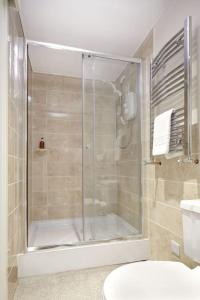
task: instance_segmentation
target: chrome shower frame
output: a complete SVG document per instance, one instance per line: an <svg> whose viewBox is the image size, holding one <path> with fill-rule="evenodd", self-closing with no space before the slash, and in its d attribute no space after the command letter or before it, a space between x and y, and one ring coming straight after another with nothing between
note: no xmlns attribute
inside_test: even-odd
<svg viewBox="0 0 200 300"><path fill-rule="evenodd" d="M108 53L100 52L63 45L52 43L43 42L32 40L26 40L26 50L25 48L26 56L26 77L28 82L27 70L28 54L28 46L34 46L43 47L54 50L67 51L76 52L82 54L82 56L86 55L90 55L94 57L102 58L120 61L137 64L140 67L138 73L137 77L138 83L138 91L139 99L141 98L142 88L142 77L141 66L142 60L139 58L135 58L117 55ZM26 201L27 205L26 214L26 252L38 251L42 250L53 249L60 249L64 247L75 247L87 245L105 243L114 241L118 241L133 240L143 238L144 225L143 210L143 204L141 200L141 233L134 235L129 235L115 238L99 240L87 241L81 241L77 243L71 243L67 244L67 243L59 245L53 245L34 247L29 247L28 242L28 180L27 180ZM82 213L83 225L82 223L83 231L83 239L85 234L85 226L84 221L85 217L84 206L84 193L82 193ZM27 173L27 177L28 179L28 137L26 142L27 152L26 167ZM82 78L82 91L84 88L84 81ZM84 96L82 92L82 105L83 107ZM142 190L142 182L140 179L140 189ZM82 62L82 72L84 72L84 67ZM82 125L83 123L83 118L84 118L82 113ZM27 129L27 136L28 134L28 127ZM84 188L82 183L82 190ZM28 118L27 123L28 125ZM82 128L83 131L83 125Z"/></svg>

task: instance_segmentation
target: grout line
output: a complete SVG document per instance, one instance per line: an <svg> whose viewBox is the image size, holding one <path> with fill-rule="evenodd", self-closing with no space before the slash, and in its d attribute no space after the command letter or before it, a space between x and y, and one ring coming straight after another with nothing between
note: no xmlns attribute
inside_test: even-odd
<svg viewBox="0 0 200 300"><path fill-rule="evenodd" d="M193 182L189 182L182 180L183 181L177 180L163 179L161 178L157 179L159 178L155 178L155 181L170 182L178 183L182 183L192 185L200 185L200 181L199 183Z"/></svg>
<svg viewBox="0 0 200 300"><path fill-rule="evenodd" d="M149 217L149 221L159 227L160 227L165 230L172 234L179 239L183 240L183 237L182 237L178 235L174 232L170 230L166 227L158 223L150 218Z"/></svg>
<svg viewBox="0 0 200 300"><path fill-rule="evenodd" d="M181 208L168 204L165 204L164 202L152 200L150 201L152 202L156 203L155 202L163 206L169 207L170 208L178 210L176 211L181 211Z"/></svg>

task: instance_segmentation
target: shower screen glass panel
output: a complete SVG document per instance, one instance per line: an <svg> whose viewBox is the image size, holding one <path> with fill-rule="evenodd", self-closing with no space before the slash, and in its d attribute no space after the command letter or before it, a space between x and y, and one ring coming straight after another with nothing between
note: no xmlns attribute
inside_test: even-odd
<svg viewBox="0 0 200 300"><path fill-rule="evenodd" d="M141 156L140 114L139 93L139 67L135 64L122 61L85 55L83 58L83 184L84 240L106 240L135 235L141 233L141 223L142 219L141 210Z"/></svg>
<svg viewBox="0 0 200 300"><path fill-rule="evenodd" d="M45 247L59 245L69 245L78 244L83 241L82 194L82 53L67 51L61 51L40 46L29 45L28 50L28 147L27 151L28 159L28 230L28 247ZM44 147L41 147L40 142L43 137Z"/></svg>
<svg viewBox="0 0 200 300"><path fill-rule="evenodd" d="M138 235L141 231L142 216L141 211L141 164L140 107L138 91L139 81L139 65L123 61L84 55L80 52L66 51L30 44L28 48L27 67L28 89L27 112L28 119L27 136L27 203L28 247L38 249L60 245L78 245L92 241L101 241Z"/></svg>

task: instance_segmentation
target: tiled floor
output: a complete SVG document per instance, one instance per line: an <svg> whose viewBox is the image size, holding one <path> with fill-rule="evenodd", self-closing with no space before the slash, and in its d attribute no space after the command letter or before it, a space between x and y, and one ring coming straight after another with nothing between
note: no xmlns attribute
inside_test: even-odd
<svg viewBox="0 0 200 300"><path fill-rule="evenodd" d="M107 266L98 268L76 271L68 271L68 272L50 275L35 277L24 278L20 280L15 296L14 300L102 300L102 289L103 283L107 275L114 269L119 266Z"/></svg>
<svg viewBox="0 0 200 300"><path fill-rule="evenodd" d="M50 245L71 244L77 243L82 240L82 230L83 224L81 218L76 218L72 219L68 218L70 219L51 220L33 221L29 229L29 246L33 247ZM101 240L113 238L116 238L120 236L133 235L138 233L136 229L124 220L118 216L114 214L110 214L105 216L91 217L87 217L85 220L85 232L86 240Z"/></svg>

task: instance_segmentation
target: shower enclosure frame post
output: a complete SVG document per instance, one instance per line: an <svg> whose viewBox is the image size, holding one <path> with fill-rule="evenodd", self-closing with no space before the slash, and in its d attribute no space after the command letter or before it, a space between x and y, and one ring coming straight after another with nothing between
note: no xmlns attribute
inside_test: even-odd
<svg viewBox="0 0 200 300"><path fill-rule="evenodd" d="M82 53L82 225L83 235L82 237L84 242L86 240L85 233L85 213L84 196L84 160L84 149L85 145L84 136L84 129L85 111L84 107L85 99L85 92L84 94L85 89L84 74L85 74L84 61L84 53Z"/></svg>
<svg viewBox="0 0 200 300"><path fill-rule="evenodd" d="M191 16L189 16L185 19L184 24L184 117L186 121L184 125L184 133L185 137L184 146L184 153L187 157L188 161L192 161L192 108L192 93L191 89L192 89L191 85L192 75L192 56L191 41L192 31L191 33L192 24L192 20Z"/></svg>

